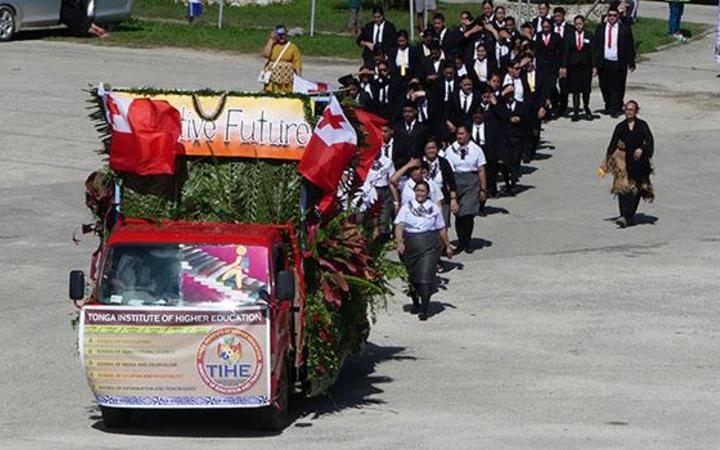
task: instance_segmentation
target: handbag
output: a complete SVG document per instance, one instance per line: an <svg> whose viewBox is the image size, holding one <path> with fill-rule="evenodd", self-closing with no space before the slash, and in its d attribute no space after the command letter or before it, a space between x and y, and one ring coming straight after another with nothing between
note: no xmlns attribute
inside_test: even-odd
<svg viewBox="0 0 720 450"><path fill-rule="evenodd" d="M260 72L257 80L259 84L265 85L271 82L272 75L274 71L278 65L282 57L289 46L291 42L287 42L270 68L268 68L267 63L265 66ZM268 58L268 64L270 61Z"/></svg>

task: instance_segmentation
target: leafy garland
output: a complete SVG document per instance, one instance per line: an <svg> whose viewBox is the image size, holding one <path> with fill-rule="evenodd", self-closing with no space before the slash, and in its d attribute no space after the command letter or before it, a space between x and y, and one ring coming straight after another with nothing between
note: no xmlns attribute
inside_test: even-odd
<svg viewBox="0 0 720 450"><path fill-rule="evenodd" d="M354 221L355 211L349 210L327 217L319 217L311 212L305 219L311 224L308 242L303 256L307 287L305 313L305 359L309 396L324 392L336 379L346 355L362 351L377 310L384 306L390 291L388 280L405 276L403 266L384 257L389 247L372 245L368 231ZM122 210L126 216L153 219L248 223L292 223L299 231L302 217L299 205L302 180L294 162L257 159L198 157L183 157L177 160L177 173L173 176L142 176L114 173L106 166L101 173L122 187ZM109 154L111 130L105 119L103 103L95 88L90 88L90 116L103 144L100 154ZM228 91L227 96L286 98L300 98L303 102L306 119L313 127L316 122L309 97L296 94L263 94ZM172 95L218 96L225 93L208 90L189 91L147 88L125 89L121 91L142 95ZM357 165L364 142L364 130L354 114L354 103L346 98L342 103L347 117L358 131L358 152L347 168L352 172ZM343 187L350 199L361 185L358 181Z"/></svg>

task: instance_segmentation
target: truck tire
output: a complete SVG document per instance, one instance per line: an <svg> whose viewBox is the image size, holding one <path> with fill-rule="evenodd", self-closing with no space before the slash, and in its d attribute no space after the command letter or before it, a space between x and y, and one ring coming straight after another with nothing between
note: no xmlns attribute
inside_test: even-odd
<svg viewBox="0 0 720 450"><path fill-rule="evenodd" d="M0 42L9 41L14 37L17 26L16 21L16 15L14 9L9 6L5 5L0 5Z"/></svg>
<svg viewBox="0 0 720 450"><path fill-rule="evenodd" d="M286 360L282 370L278 388L279 395L277 400L278 406L272 404L260 410L258 425L260 429L268 431L281 431L287 427L289 419L288 414L291 392L291 386L288 366L289 364Z"/></svg>
<svg viewBox="0 0 720 450"><path fill-rule="evenodd" d="M103 424L106 428L111 429L121 428L126 426L129 424L131 416L131 410L123 408L116 408L100 406Z"/></svg>

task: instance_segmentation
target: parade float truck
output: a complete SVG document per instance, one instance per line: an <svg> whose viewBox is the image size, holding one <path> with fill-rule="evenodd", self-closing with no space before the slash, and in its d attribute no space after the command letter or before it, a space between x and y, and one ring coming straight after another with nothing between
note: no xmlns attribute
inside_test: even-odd
<svg viewBox="0 0 720 450"><path fill-rule="evenodd" d="M87 178L86 201L97 221L83 228L98 233L101 244L95 253L88 277L77 269L70 274L70 297L79 308L79 351L82 365L107 428L126 426L134 409L185 409L252 408L253 421L262 428L277 430L286 426L289 400L296 394L317 395L334 383L345 356L363 346L369 331L368 313L373 296L387 292L360 233L337 219L317 219L314 241L298 242L298 228L307 236L306 209L311 210L296 163L311 135L315 120L311 102L306 96L274 97L251 94L110 90L102 86L93 92L93 113L110 165ZM177 155L173 158L158 159L157 152ZM138 118L138 111L149 107L151 114Z"/></svg>

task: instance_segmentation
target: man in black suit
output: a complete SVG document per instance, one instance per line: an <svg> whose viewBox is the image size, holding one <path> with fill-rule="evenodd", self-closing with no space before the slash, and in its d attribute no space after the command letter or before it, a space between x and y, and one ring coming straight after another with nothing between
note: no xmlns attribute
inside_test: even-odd
<svg viewBox="0 0 720 450"><path fill-rule="evenodd" d="M545 118L547 109L546 104L549 97L549 90L535 69L532 58L529 55L522 59L525 64L521 73L520 78L523 86L524 98L523 102L525 107L526 115L525 127L527 133L526 146L523 152L523 159L525 163L529 163L535 156L540 142L541 132L541 121Z"/></svg>
<svg viewBox="0 0 720 450"><path fill-rule="evenodd" d="M451 114L450 121L447 122L450 132L453 134L460 125L471 126L474 112L481 103L481 95L475 89L473 79L467 75L461 78L459 91L454 94L452 99Z"/></svg>
<svg viewBox="0 0 720 450"><path fill-rule="evenodd" d="M532 19L531 24L533 28L533 33L536 34L542 32L542 22L545 20L552 20L552 17L550 13L550 6L549 2L545 1L539 1L537 8L538 15Z"/></svg>
<svg viewBox="0 0 720 450"><path fill-rule="evenodd" d="M377 6L372 10L373 17L373 21L366 24L362 29L356 41L358 46L363 49L363 59L365 64L369 64L372 60L373 51L378 48L382 49L386 55L390 50L396 46L396 29L394 24L385 20L383 7Z"/></svg>
<svg viewBox="0 0 720 450"><path fill-rule="evenodd" d="M396 44L398 44L387 53L387 59L390 64L391 70L405 82L412 78L417 70L417 66L418 62L415 57L413 50L410 46L407 31L403 30L397 31Z"/></svg>
<svg viewBox="0 0 720 450"><path fill-rule="evenodd" d="M442 50L437 42L435 41L430 44L430 56L423 59L422 66L422 76L426 85L431 86L435 81L441 77L445 61Z"/></svg>
<svg viewBox="0 0 720 450"><path fill-rule="evenodd" d="M526 105L522 102L516 101L512 86L508 86L503 91L503 95L505 102L504 107L505 111L501 114L506 120L506 127L508 151L508 160L505 165L510 172L510 183L505 189L505 194L512 196L514 195L514 188L520 177L520 171L522 154L527 145L527 112Z"/></svg>
<svg viewBox="0 0 720 450"><path fill-rule="evenodd" d="M393 157L393 162L397 170L402 167L413 158L422 158L424 151L424 146L428 136L429 131L426 125L418 122L417 117L417 107L414 101L408 99L403 106L402 119L395 124L393 131L394 140Z"/></svg>
<svg viewBox="0 0 720 450"><path fill-rule="evenodd" d="M553 11L553 32L561 37L562 42L560 56L561 61L565 59L565 52L568 50L567 41L573 34L574 27L565 21L566 12L564 8L560 7L556 7ZM558 85L555 91L558 95L555 96L553 106L558 115L565 115L567 111L568 101L568 92L565 71L560 71L558 78Z"/></svg>
<svg viewBox="0 0 720 450"><path fill-rule="evenodd" d="M542 79L542 81L550 90L551 100L554 107L553 113L554 117L558 114L559 94L556 87L564 45L563 39L553 31L553 23L547 19L542 22L542 32L537 34L535 40L535 53L537 69Z"/></svg>
<svg viewBox="0 0 720 450"><path fill-rule="evenodd" d="M595 40L595 67L594 72L598 73L600 86L605 106L605 113L617 118L622 114L628 69L634 72L636 64L635 44L631 28L619 22L619 14L616 6L611 6L607 14L607 23L599 25L594 36Z"/></svg>
<svg viewBox="0 0 720 450"><path fill-rule="evenodd" d="M374 102L373 112L387 119L392 120L398 113L402 98L402 86L400 76L391 72L388 62L383 61L378 63L378 75L371 83L372 98Z"/></svg>
<svg viewBox="0 0 720 450"><path fill-rule="evenodd" d="M491 86L484 86L481 96L482 99L478 109L483 111L484 134L485 140L483 150L487 161L486 168L488 193L490 197L497 197L498 193L497 188L497 177L500 163L504 161L507 152L505 127L502 121L504 119L498 113L497 99ZM510 182L508 177L506 184L509 188Z"/></svg>
<svg viewBox="0 0 720 450"><path fill-rule="evenodd" d="M437 107L440 111L437 123L436 136L444 143L450 142L454 139L454 135L450 132L447 126L447 120L450 120L452 109L452 102L454 94L458 92L460 88L454 64L446 61L443 70L443 77L434 83L431 96L433 100L433 105Z"/></svg>
<svg viewBox="0 0 720 450"><path fill-rule="evenodd" d="M452 56L453 56L457 53L460 40L460 36L456 30L448 29L445 23L445 16L441 13L436 13L433 18L432 29L433 37L439 44L444 53L446 59L450 60Z"/></svg>

